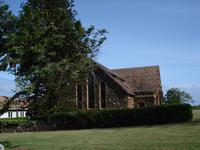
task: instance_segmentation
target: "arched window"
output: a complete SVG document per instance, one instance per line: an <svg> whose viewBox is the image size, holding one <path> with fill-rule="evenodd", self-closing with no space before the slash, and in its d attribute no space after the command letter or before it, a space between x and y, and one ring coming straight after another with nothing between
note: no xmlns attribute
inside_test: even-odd
<svg viewBox="0 0 200 150"><path fill-rule="evenodd" d="M82 107L82 85L78 84L76 88L77 88L77 92L76 90L77 94L76 92L77 96L77 106L80 110Z"/></svg>
<svg viewBox="0 0 200 150"><path fill-rule="evenodd" d="M106 87L104 82L101 82L100 85L100 110L102 108L106 108Z"/></svg>
<svg viewBox="0 0 200 150"><path fill-rule="evenodd" d="M94 108L94 97L95 99L94 90L94 76L91 74L88 79L88 108Z"/></svg>

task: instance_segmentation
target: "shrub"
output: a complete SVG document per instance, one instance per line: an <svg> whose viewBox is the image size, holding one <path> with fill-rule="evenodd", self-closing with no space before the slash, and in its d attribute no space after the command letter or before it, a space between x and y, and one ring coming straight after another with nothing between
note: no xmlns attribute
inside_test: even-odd
<svg viewBox="0 0 200 150"><path fill-rule="evenodd" d="M132 126L143 125L163 124L166 123L174 123L190 121L192 118L192 107L187 104L182 104L180 105L166 105L148 108L134 109L109 110L100 111L80 112L62 112L53 114L46 116L41 116L32 118L29 120L26 118L18 118L4 119L0 119L0 132L9 132L42 131L56 130L73 129L99 128L112 127Z"/></svg>
<svg viewBox="0 0 200 150"><path fill-rule="evenodd" d="M190 105L186 104L181 104L179 105L166 105L154 107L147 108L133 109L109 110L99 111L88 112L60 113L50 115L47 117L45 117L48 124L54 125L59 129L67 129L71 128L75 129L80 128L94 128L115 127L126 126L147 125L159 124L170 123L174 123L190 121L192 118L192 108Z"/></svg>
<svg viewBox="0 0 200 150"><path fill-rule="evenodd" d="M30 122L31 121L27 120L27 118L2 118L4 119L0 119L0 130L4 128L4 129L8 128L6 129L11 128L15 128L19 126L23 126L29 124Z"/></svg>
<svg viewBox="0 0 200 150"><path fill-rule="evenodd" d="M9 124L23 125L28 123L30 121L28 119L24 117L25 118L4 118L0 119L0 123L9 123L7 124L11 123Z"/></svg>

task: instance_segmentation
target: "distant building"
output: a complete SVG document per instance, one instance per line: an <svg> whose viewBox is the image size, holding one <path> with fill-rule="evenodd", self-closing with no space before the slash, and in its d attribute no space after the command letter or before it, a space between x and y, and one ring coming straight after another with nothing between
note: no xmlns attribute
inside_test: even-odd
<svg viewBox="0 0 200 150"><path fill-rule="evenodd" d="M22 117L26 117L27 108L27 104L28 105L26 101L22 100L21 101L19 100L14 100L10 106L9 110L2 115L1 114L0 118L15 118ZM10 97L2 96L0 96L0 110L6 102L10 99Z"/></svg>

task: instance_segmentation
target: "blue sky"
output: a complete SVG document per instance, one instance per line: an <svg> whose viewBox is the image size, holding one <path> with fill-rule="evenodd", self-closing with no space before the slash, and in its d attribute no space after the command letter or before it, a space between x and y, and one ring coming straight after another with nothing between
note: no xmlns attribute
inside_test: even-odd
<svg viewBox="0 0 200 150"><path fill-rule="evenodd" d="M101 63L110 68L117 68L143 66L156 65L160 66L162 82L164 91L169 88L176 87L188 92L194 97L195 104L200 103L200 32L200 0L127 0L75 0L75 9L77 10L78 14L77 18L81 20L82 24L86 27L90 25L94 25L98 28L105 28L109 32L107 35L107 40L102 47L97 59ZM10 89L14 88L13 77L4 73L0 73L0 95L10 94L12 93ZM20 9L20 3L26 0L6 0L4 1L10 5L10 9L16 14Z"/></svg>

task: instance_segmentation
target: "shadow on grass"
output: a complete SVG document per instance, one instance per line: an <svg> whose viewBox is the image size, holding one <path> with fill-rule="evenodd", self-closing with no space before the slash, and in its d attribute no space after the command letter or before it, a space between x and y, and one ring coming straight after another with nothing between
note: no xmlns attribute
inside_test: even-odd
<svg viewBox="0 0 200 150"><path fill-rule="evenodd" d="M11 142L7 141L0 141L0 145L1 143L7 150L7 148L11 149L18 148L20 146L18 145L13 145Z"/></svg>
<svg viewBox="0 0 200 150"><path fill-rule="evenodd" d="M26 148L22 147L19 145L13 145L11 142L7 141L0 141L0 145L1 143L5 148L7 150L7 149L18 150L32 150L30 148Z"/></svg>
<svg viewBox="0 0 200 150"><path fill-rule="evenodd" d="M200 119L196 119L194 120L187 124L190 125L200 125Z"/></svg>
<svg viewBox="0 0 200 150"><path fill-rule="evenodd" d="M5 148L7 150L7 149L20 150L32 150L30 148L22 147L19 145L14 145L10 142L8 141L0 141L0 145L1 143Z"/></svg>

